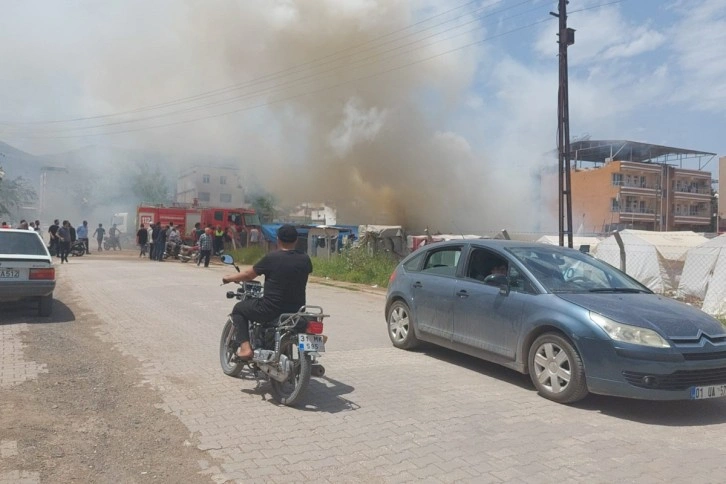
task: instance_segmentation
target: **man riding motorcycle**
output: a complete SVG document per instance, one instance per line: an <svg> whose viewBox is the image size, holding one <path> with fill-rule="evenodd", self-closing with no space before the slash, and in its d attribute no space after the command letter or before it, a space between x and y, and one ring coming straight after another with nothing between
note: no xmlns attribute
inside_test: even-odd
<svg viewBox="0 0 726 484"><path fill-rule="evenodd" d="M285 224L277 230L278 250L267 254L252 267L237 273L231 274L223 277L223 283L250 281L261 275L265 276L263 298L240 301L235 305L231 316L235 326L236 340L239 345L236 355L239 359L248 360L252 358L253 351L249 341L249 321L268 322L275 320L283 313L295 313L305 304L306 298L305 292L309 274L312 272L312 263L308 255L296 249L298 234L294 226Z"/></svg>

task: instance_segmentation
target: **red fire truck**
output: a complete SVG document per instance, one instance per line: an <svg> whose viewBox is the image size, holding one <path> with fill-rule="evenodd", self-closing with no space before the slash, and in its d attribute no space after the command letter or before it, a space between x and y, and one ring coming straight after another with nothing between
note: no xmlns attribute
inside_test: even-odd
<svg viewBox="0 0 726 484"><path fill-rule="evenodd" d="M249 231L253 226L259 229L260 223L259 218L253 209L203 207L191 205L178 204L169 206L157 205L138 205L137 210L137 222L147 227L151 223L161 222L163 226L172 223L179 228L181 234L185 237L190 236L195 224L199 222L204 227L210 224L215 227L219 225L224 229L233 224L238 232Z"/></svg>

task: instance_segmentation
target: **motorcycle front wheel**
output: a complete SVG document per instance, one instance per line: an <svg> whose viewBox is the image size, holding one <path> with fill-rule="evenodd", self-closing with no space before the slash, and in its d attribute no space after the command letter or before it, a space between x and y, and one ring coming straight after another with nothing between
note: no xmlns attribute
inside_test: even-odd
<svg viewBox="0 0 726 484"><path fill-rule="evenodd" d="M289 377L286 381L280 382L273 379L270 380L272 395L275 401L284 405L291 406L298 402L300 398L304 393L309 383L311 375L312 361L310 355L298 352L298 346L290 338L286 338L281 342L280 353L285 355L293 362L293 368Z"/></svg>
<svg viewBox="0 0 726 484"><path fill-rule="evenodd" d="M233 361L235 353L237 349L235 339L235 335L236 331L232 319L228 318L221 335L220 346L220 361L223 372L228 376L237 377L244 367L244 363L240 361Z"/></svg>

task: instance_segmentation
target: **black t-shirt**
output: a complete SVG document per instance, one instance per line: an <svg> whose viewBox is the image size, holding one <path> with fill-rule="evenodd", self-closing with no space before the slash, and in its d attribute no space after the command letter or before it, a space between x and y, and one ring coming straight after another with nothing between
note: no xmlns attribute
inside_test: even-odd
<svg viewBox="0 0 726 484"><path fill-rule="evenodd" d="M48 230L51 235L55 236L59 228L59 225L54 224L50 226Z"/></svg>
<svg viewBox="0 0 726 484"><path fill-rule="evenodd" d="M263 306L267 311L296 312L306 303L306 287L308 276L312 271L312 263L308 255L298 250L287 251L279 250L266 255L252 267L258 275L265 275Z"/></svg>
<svg viewBox="0 0 726 484"><path fill-rule="evenodd" d="M147 229L141 227L137 233L138 241L139 245L143 245L147 243L148 237L148 233Z"/></svg>

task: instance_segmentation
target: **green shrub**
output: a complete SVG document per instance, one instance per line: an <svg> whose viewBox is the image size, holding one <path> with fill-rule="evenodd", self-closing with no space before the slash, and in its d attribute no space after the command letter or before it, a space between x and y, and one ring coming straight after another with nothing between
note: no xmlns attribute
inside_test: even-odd
<svg viewBox="0 0 726 484"><path fill-rule="evenodd" d="M334 280L387 287L389 278L398 262L387 253L370 254L365 249L353 248L345 249L339 254L328 259L322 258L313 258L313 275L321 277L327 277Z"/></svg>
<svg viewBox="0 0 726 484"><path fill-rule="evenodd" d="M230 252L226 252L233 257L235 261L238 265L251 265L255 263L265 255L265 251L259 245L254 247L247 247L229 251Z"/></svg>

